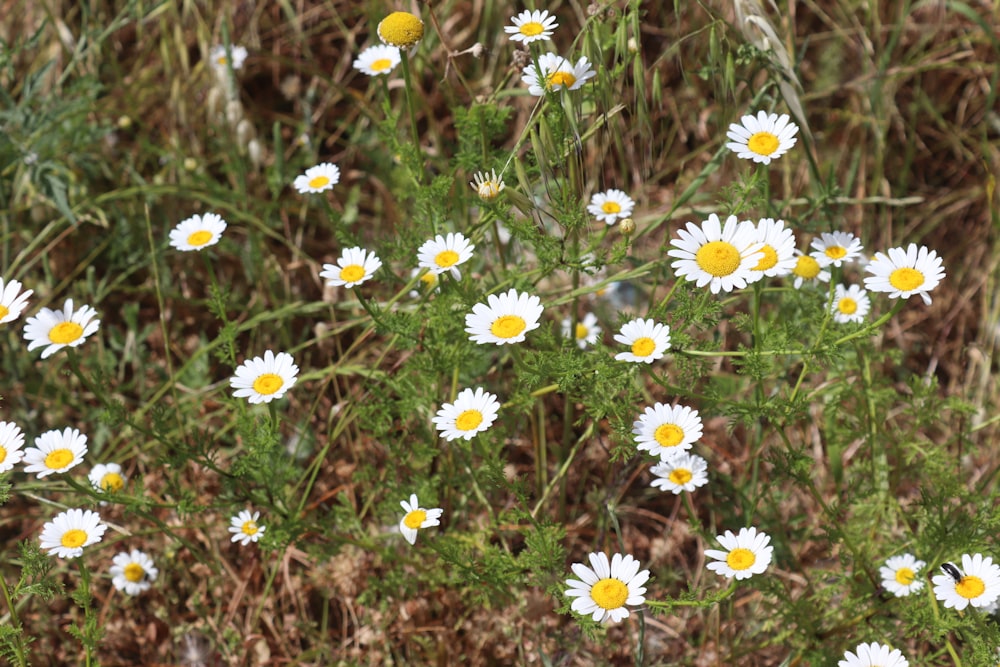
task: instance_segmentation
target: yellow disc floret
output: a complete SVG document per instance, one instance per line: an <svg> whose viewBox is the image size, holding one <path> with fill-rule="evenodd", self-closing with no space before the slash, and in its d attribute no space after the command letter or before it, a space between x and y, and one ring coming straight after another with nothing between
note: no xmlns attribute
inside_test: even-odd
<svg viewBox="0 0 1000 667"><path fill-rule="evenodd" d="M422 38L424 30L423 22L416 16L407 12L393 12L381 21L378 26L377 31L380 38L384 43L401 48L409 48L416 45Z"/></svg>

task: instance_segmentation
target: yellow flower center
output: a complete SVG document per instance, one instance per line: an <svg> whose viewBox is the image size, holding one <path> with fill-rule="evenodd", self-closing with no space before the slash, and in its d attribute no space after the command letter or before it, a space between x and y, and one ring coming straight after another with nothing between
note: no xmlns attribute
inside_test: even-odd
<svg viewBox="0 0 1000 667"><path fill-rule="evenodd" d="M753 152L759 155L768 156L774 153L779 148L779 141L777 136L769 132L759 132L752 135L747 144L749 149Z"/></svg>
<svg viewBox="0 0 1000 667"><path fill-rule="evenodd" d="M836 260L841 259L847 255L847 249L842 246L831 246L824 249L824 254L831 259Z"/></svg>
<svg viewBox="0 0 1000 667"><path fill-rule="evenodd" d="M61 469L67 466L74 458L73 452L67 448L63 448L52 451L48 454L44 461L45 466L50 469L55 470Z"/></svg>
<svg viewBox="0 0 1000 667"><path fill-rule="evenodd" d="M739 268L741 261L740 254L736 247L725 241L713 241L705 244L696 252L695 260L699 267L714 277L722 277L730 275Z"/></svg>
<svg viewBox="0 0 1000 667"><path fill-rule="evenodd" d="M693 477L691 470L676 468L669 474L669 480L675 484L680 485L687 484Z"/></svg>
<svg viewBox="0 0 1000 667"><path fill-rule="evenodd" d="M500 188L497 182L488 179L480 184L477 191L480 198L488 200L496 198L500 192Z"/></svg>
<svg viewBox="0 0 1000 667"><path fill-rule="evenodd" d="M431 289L437 285L438 279L436 274L429 272L421 276L421 280L424 284L427 289Z"/></svg>
<svg viewBox="0 0 1000 667"><path fill-rule="evenodd" d="M52 343L66 345L78 340L83 335L83 329L79 324L69 321L67 322L61 322L55 325L49 332L48 337Z"/></svg>
<svg viewBox="0 0 1000 667"><path fill-rule="evenodd" d="M473 409L474 410L464 410L456 419L455 424L457 429L463 431L470 431L478 427L483 422L483 416L481 412Z"/></svg>
<svg viewBox="0 0 1000 667"><path fill-rule="evenodd" d="M955 591L961 596L970 600L983 594L985 590L985 584L981 578L971 575L966 575L956 584Z"/></svg>
<svg viewBox="0 0 1000 667"><path fill-rule="evenodd" d="M557 86L563 86L568 89L574 85L576 81L576 77L570 72L557 71L548 75L546 79L547 87L549 90L553 90Z"/></svg>
<svg viewBox="0 0 1000 667"><path fill-rule="evenodd" d="M755 562L756 558L752 551L744 548L736 548L729 552L726 559L727 564L734 570L745 570L751 567Z"/></svg>
<svg viewBox="0 0 1000 667"><path fill-rule="evenodd" d="M895 576L896 582L904 586L908 586L915 580L915 574L913 570L907 567L903 567L896 571Z"/></svg>
<svg viewBox="0 0 1000 667"><path fill-rule="evenodd" d="M819 275L821 268L815 259L807 255L803 255L798 257L796 265L793 270L794 275L806 279L814 279Z"/></svg>
<svg viewBox="0 0 1000 667"><path fill-rule="evenodd" d="M0 305L0 320L1 320L7 316L10 312L10 310L5 306L1 304Z"/></svg>
<svg viewBox="0 0 1000 667"><path fill-rule="evenodd" d="M544 27L541 23L532 21L520 25L519 29L519 33L527 37L533 37L542 34L544 31Z"/></svg>
<svg viewBox="0 0 1000 667"><path fill-rule="evenodd" d="M213 235L209 230L199 230L189 235L187 239L188 244L196 247L201 246L210 241Z"/></svg>
<svg viewBox="0 0 1000 667"><path fill-rule="evenodd" d="M387 58L383 58L373 61L370 65L370 69L377 72L385 71L391 69L392 65L392 61Z"/></svg>
<svg viewBox="0 0 1000 667"><path fill-rule="evenodd" d="M440 268L447 268L452 266L458 262L459 258L459 254L451 249L445 250L439 253L435 256L434 261Z"/></svg>
<svg viewBox="0 0 1000 667"><path fill-rule="evenodd" d="M319 189L324 187L330 184L330 178L325 175L319 175L311 178L308 182L308 187L315 189Z"/></svg>
<svg viewBox="0 0 1000 667"><path fill-rule="evenodd" d="M575 330L575 335L576 339L581 340L586 339L589 333L589 329L581 323L577 323Z"/></svg>
<svg viewBox="0 0 1000 667"><path fill-rule="evenodd" d="M763 256L755 267L753 267L753 270L758 271L765 271L775 266L778 261L778 256L774 248L769 245L764 245L761 249Z"/></svg>
<svg viewBox="0 0 1000 667"><path fill-rule="evenodd" d="M63 546L69 548L77 548L82 546L87 540L87 533L83 530L74 528L65 532L62 536L60 541Z"/></svg>
<svg viewBox="0 0 1000 667"><path fill-rule="evenodd" d="M124 488L124 479L119 473L113 472L109 472L102 477L100 484L101 489L107 492L117 492Z"/></svg>
<svg viewBox="0 0 1000 667"><path fill-rule="evenodd" d="M216 61L219 66L225 66L228 62L226 57L227 56L223 55L217 58Z"/></svg>
<svg viewBox="0 0 1000 667"><path fill-rule="evenodd" d="M853 299L849 297L842 297L838 302L837 307L840 312L845 315L853 315L857 310L857 302Z"/></svg>
<svg viewBox="0 0 1000 667"><path fill-rule="evenodd" d="M656 343L652 338L646 337L641 337L634 342L631 347L631 351L634 356L641 357L646 357L653 353L656 347Z"/></svg>
<svg viewBox="0 0 1000 667"><path fill-rule="evenodd" d="M123 574L127 581L135 583L142 581L145 577L145 571L141 565L133 562L125 566Z"/></svg>
<svg viewBox="0 0 1000 667"><path fill-rule="evenodd" d="M355 264L353 264L342 268L340 274L340 279L346 282L351 283L359 281L360 279L364 277L365 273L363 266Z"/></svg>
<svg viewBox="0 0 1000 667"><path fill-rule="evenodd" d="M677 425L672 423L666 423L657 427L654 432L654 438L659 445L663 447L673 447L678 445L684 440L684 430Z"/></svg>
<svg viewBox="0 0 1000 667"><path fill-rule="evenodd" d="M621 212L621 206L617 202L611 201L606 201L601 207L604 213L611 214L615 214Z"/></svg>
<svg viewBox="0 0 1000 667"><path fill-rule="evenodd" d="M415 530L420 528L427 516L427 512L422 509L417 509L407 513L404 519L404 523L407 527Z"/></svg>
<svg viewBox="0 0 1000 667"><path fill-rule="evenodd" d="M911 291L916 289L922 285L925 281L924 274L913 268L904 267L895 270L890 274L889 279L890 284L899 291Z"/></svg>
<svg viewBox="0 0 1000 667"><path fill-rule="evenodd" d="M626 585L619 580L612 578L605 578L593 585L591 589L591 597L598 606L606 610L617 609L623 607L628 597L628 589Z"/></svg>
<svg viewBox="0 0 1000 667"><path fill-rule="evenodd" d="M516 315L503 315L495 320L490 328L491 333L499 338L506 339L514 338L523 332L526 327L526 323L524 319Z"/></svg>
<svg viewBox="0 0 1000 667"><path fill-rule="evenodd" d="M377 29L378 34L382 41L388 44L402 48L408 48L417 44L423 36L424 27L423 23L419 18L408 12L393 12L380 22Z"/></svg>
<svg viewBox="0 0 1000 667"><path fill-rule="evenodd" d="M254 380L252 387L258 393L264 395L270 395L275 393L283 386L284 382L281 376L273 373L263 373Z"/></svg>
<svg viewBox="0 0 1000 667"><path fill-rule="evenodd" d="M255 522L251 520L243 523L241 527L241 532L248 536L253 536L259 532L258 526Z"/></svg>
<svg viewBox="0 0 1000 667"><path fill-rule="evenodd" d="M7 457L7 450L4 446L0 445L0 465L4 462Z"/></svg>

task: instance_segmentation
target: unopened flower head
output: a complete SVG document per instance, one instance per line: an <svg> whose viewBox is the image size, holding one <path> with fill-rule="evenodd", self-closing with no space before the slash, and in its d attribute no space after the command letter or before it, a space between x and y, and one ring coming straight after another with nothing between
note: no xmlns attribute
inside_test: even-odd
<svg viewBox="0 0 1000 667"><path fill-rule="evenodd" d="M472 312L465 316L465 330L470 336L470 340L479 344L494 344L498 345L518 343L525 340L526 334L539 327L539 319L543 311L540 298L526 293L520 293L513 288L504 294L487 296L487 304L475 304Z"/></svg>
<svg viewBox="0 0 1000 667"><path fill-rule="evenodd" d="M416 494L411 494L409 500L399 502L405 513L399 524L400 531L408 543L412 545L415 543L419 529L440 525L440 518L444 510L440 508L426 509L420 507Z"/></svg>
<svg viewBox="0 0 1000 667"><path fill-rule="evenodd" d="M256 543L265 531L266 527L258 523L260 515L260 511L241 510L238 515L231 518L228 530L232 535L231 542L239 542L241 546L245 546L252 542Z"/></svg>
<svg viewBox="0 0 1000 667"><path fill-rule="evenodd" d="M497 396L480 388L467 388L458 394L454 403L444 403L432 420L436 428L448 442L461 437L468 441L478 433L488 430L496 419L500 406Z"/></svg>
<svg viewBox="0 0 1000 667"><path fill-rule="evenodd" d="M971 605L976 608L986 608L1000 597L1000 566L993 563L992 557L985 557L981 554L977 553L973 555L963 554L961 570L955 564L949 563L942 566L942 573L932 577L933 591L936 598L941 601L946 608L953 608L960 611Z"/></svg>
<svg viewBox="0 0 1000 667"><path fill-rule="evenodd" d="M669 491L676 495L684 491L692 492L697 488L707 484L708 480L707 471L707 462L704 458L686 453L667 458L651 468L651 473L656 477L650 485L659 488L664 491Z"/></svg>
<svg viewBox="0 0 1000 667"><path fill-rule="evenodd" d="M27 300L33 294L33 290L22 290L23 284L16 280L10 280L5 282L0 276L0 324L2 324L16 320L22 313L27 306Z"/></svg>
<svg viewBox="0 0 1000 667"><path fill-rule="evenodd" d="M53 430L47 431L36 438L34 442L35 446L25 450L24 461L26 465L25 472L35 472L40 479L52 474L66 472L80 463L88 451L87 442L87 436L83 434L77 429L67 427L63 431Z"/></svg>
<svg viewBox="0 0 1000 667"><path fill-rule="evenodd" d="M475 245L471 244L461 233L449 233L445 235L438 235L433 239L426 241L418 250L418 267L426 268L432 273L439 275L448 271L455 279L461 279L461 273L457 267L472 258Z"/></svg>
<svg viewBox="0 0 1000 667"><path fill-rule="evenodd" d="M701 438L703 431L703 424L698 412L690 407L678 405L670 406L658 402L651 407L646 407L643 414L633 424L632 432L636 437L638 449L659 457L664 461L679 455L688 450Z"/></svg>
<svg viewBox="0 0 1000 667"><path fill-rule="evenodd" d="M854 650L845 652L844 659L838 662L838 667L909 667L908 661L898 649L893 649L887 645L872 642L859 644Z"/></svg>
<svg viewBox="0 0 1000 667"><path fill-rule="evenodd" d="M219 215L212 213L207 213L203 215L194 215L180 222L169 234L170 245L181 252L199 251L218 243L228 225Z"/></svg>
<svg viewBox="0 0 1000 667"><path fill-rule="evenodd" d="M839 323L846 323L851 322L858 323L863 322L870 309L870 300L866 292L857 285L851 285L846 288L842 285L837 285L833 302L831 308L834 320Z"/></svg>
<svg viewBox="0 0 1000 667"><path fill-rule="evenodd" d="M353 62L353 68L369 76L388 75L401 61L399 47L383 44L369 47L363 50Z"/></svg>
<svg viewBox="0 0 1000 667"><path fill-rule="evenodd" d="M887 255L878 251L865 268L871 275L864 278L865 288L870 291L888 293L890 298L907 298L918 294L927 305L931 304L932 300L929 294L946 275L940 258L935 251L910 243L907 248L890 248Z"/></svg>
<svg viewBox="0 0 1000 667"><path fill-rule="evenodd" d="M551 39L554 29L558 27L555 16L550 16L548 10L525 10L511 19L512 25L504 27L505 33L509 35L512 41L518 41L528 44L532 42Z"/></svg>
<svg viewBox="0 0 1000 667"><path fill-rule="evenodd" d="M880 569L883 587L897 597L905 597L924 588L924 580L918 577L920 570L927 564L923 561L918 560L911 554L906 553L889 558Z"/></svg>
<svg viewBox="0 0 1000 667"><path fill-rule="evenodd" d="M542 96L547 91L557 91L562 89L577 90L596 74L587 58L582 56L575 65L568 60L554 53L546 53L539 57L537 70L535 63L530 63L522 69L522 82L528 85L530 94L536 96Z"/></svg>
<svg viewBox="0 0 1000 667"><path fill-rule="evenodd" d="M352 288L370 279L383 264L374 252L370 252L359 247L352 247L343 250L336 264L324 264L319 277L326 278L328 286L342 286L346 288Z"/></svg>
<svg viewBox="0 0 1000 667"><path fill-rule="evenodd" d="M831 266L840 267L845 262L855 261L860 257L863 247L859 239L849 232L834 232L832 233L822 233L820 238L812 241L811 246L814 250L810 254L823 268Z"/></svg>
<svg viewBox="0 0 1000 667"><path fill-rule="evenodd" d="M96 464L89 474L88 478L93 488L103 493L116 493L123 490L128 479L123 472L120 464L114 462L106 464Z"/></svg>
<svg viewBox="0 0 1000 667"><path fill-rule="evenodd" d="M638 606L644 603L645 584L650 576L649 570L639 570L640 563L630 555L617 553L613 555L610 562L606 553L598 552L589 555L590 567L582 563L573 563L572 570L579 579L568 579L564 582L570 587L564 594L573 600L571 607L574 612L592 617L593 621L600 623L619 622L631 614L625 606Z"/></svg>
<svg viewBox="0 0 1000 667"><path fill-rule="evenodd" d="M649 363L662 358L670 347L670 330L668 325L658 323L651 319L637 318L624 324L619 333L614 335L614 341L629 346L629 351L616 354L615 360L637 363Z"/></svg>
<svg viewBox="0 0 1000 667"><path fill-rule="evenodd" d="M587 208L588 212L599 220L611 225L620 219L626 219L631 215L634 207L634 201L622 190L610 189L606 191L594 194Z"/></svg>
<svg viewBox="0 0 1000 667"><path fill-rule="evenodd" d="M752 269L753 280L769 277L783 276L791 273L796 264L795 249L795 238L791 229L786 228L783 220L776 220L769 218L763 218L758 221L756 228L756 241L762 244L761 251L764 255Z"/></svg>
<svg viewBox="0 0 1000 667"><path fill-rule="evenodd" d="M85 547L100 542L107 528L105 524L101 523L99 514L90 510L76 509L69 509L57 515L50 521L44 524L40 538L41 548L48 550L49 554L55 556L63 558L71 558L81 556Z"/></svg>
<svg viewBox="0 0 1000 667"><path fill-rule="evenodd" d="M333 186L339 182L340 174L340 170L335 164L329 163L322 163L307 169L304 174L297 176L294 181L293 185L299 193L320 193L333 188Z"/></svg>
<svg viewBox="0 0 1000 667"><path fill-rule="evenodd" d="M592 313L587 313L584 318L576 323L575 330L571 331L572 323L571 318L565 318L561 324L561 329L563 337L575 340L577 345L581 349L585 349L589 346L596 344L600 338L602 331L598 323L597 317Z"/></svg>
<svg viewBox="0 0 1000 667"><path fill-rule="evenodd" d="M716 538L726 551L710 549L705 551L705 556L715 560L707 564L707 568L727 578L746 579L754 575L763 573L771 562L773 547L769 546L770 536L751 527L742 529L735 535L729 530Z"/></svg>
<svg viewBox="0 0 1000 667"><path fill-rule="evenodd" d="M95 309L86 305L74 310L72 299L66 299L62 310L52 310L48 308L42 308L37 315L28 318L24 330L25 339L29 342L28 351L45 346L41 356L44 360L64 347L77 347L99 329L100 321L93 318L98 314Z"/></svg>
<svg viewBox="0 0 1000 667"><path fill-rule="evenodd" d="M249 52L245 47L238 45L229 45L229 52L232 56L231 61L227 52L227 48L224 44L213 47L210 56L210 61L213 68L218 71L226 71L229 67L231 63L232 70L238 70L242 68Z"/></svg>
<svg viewBox="0 0 1000 667"><path fill-rule="evenodd" d="M25 439L23 432L15 422L0 421L0 474L5 473L11 470L24 458L25 453L22 449Z"/></svg>
<svg viewBox="0 0 1000 667"><path fill-rule="evenodd" d="M502 176L497 175L495 169L488 172L477 172L474 176L474 180L470 182L470 186L475 190L480 198L485 201L489 201L498 197L500 193L504 190L505 186Z"/></svg>
<svg viewBox="0 0 1000 667"><path fill-rule="evenodd" d="M236 369L235 374L230 380L231 388L235 389L234 398L246 397L251 404L268 403L283 396L296 382L299 369L290 353L281 352L276 355L270 350L266 350L263 358L258 356L246 361Z"/></svg>
<svg viewBox="0 0 1000 667"><path fill-rule="evenodd" d="M791 273L794 277L794 286L797 290L807 281L811 283L815 281L824 282L829 282L832 274L827 270L823 269L816 259L795 249L795 256L796 262Z"/></svg>
<svg viewBox="0 0 1000 667"><path fill-rule="evenodd" d="M750 115L743 116L740 123L730 124L727 136L731 141L725 145L741 158L752 160L756 163L769 164L771 160L780 157L796 144L797 124L791 122L787 114L778 115L759 111L756 116Z"/></svg>
<svg viewBox="0 0 1000 667"><path fill-rule="evenodd" d="M113 559L110 573L114 587L130 596L136 596L149 589L158 576L158 570L150 556L140 550L134 549L130 552L120 552Z"/></svg>
<svg viewBox="0 0 1000 667"><path fill-rule="evenodd" d="M717 214L712 214L699 226L689 221L684 229L678 230L679 239L672 239L668 255L677 259L671 265L678 277L683 277L690 281L696 281L697 287L709 286L712 293L717 294L721 291L729 292L736 288L743 289L754 277L753 270L764 257L763 244L757 240L756 226L750 221L738 222L736 216L730 215L723 226Z"/></svg>
<svg viewBox="0 0 1000 667"><path fill-rule="evenodd" d="M410 13L398 11L390 14L381 21L377 28L377 33L380 39L385 43L402 49L406 49L415 46L423 38L424 26L422 20Z"/></svg>

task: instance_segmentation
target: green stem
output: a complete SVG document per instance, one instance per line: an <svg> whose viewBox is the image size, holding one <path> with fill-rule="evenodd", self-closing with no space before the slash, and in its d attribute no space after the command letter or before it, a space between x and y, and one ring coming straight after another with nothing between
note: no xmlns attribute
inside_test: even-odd
<svg viewBox="0 0 1000 667"><path fill-rule="evenodd" d="M400 49L401 63L402 73L403 71L405 98L409 116L412 142L415 153L419 156L419 149L420 145L412 89L412 77L411 75L408 52L404 49ZM420 170L418 175L422 176L424 170ZM422 177L417 180L422 182L423 181Z"/></svg>
<svg viewBox="0 0 1000 667"><path fill-rule="evenodd" d="M20 667L27 667L27 662L24 647L22 626L18 616L16 608L4 577L0 575L0 588L9 612L10 620L10 625L15 631L12 641L15 654Z"/></svg>

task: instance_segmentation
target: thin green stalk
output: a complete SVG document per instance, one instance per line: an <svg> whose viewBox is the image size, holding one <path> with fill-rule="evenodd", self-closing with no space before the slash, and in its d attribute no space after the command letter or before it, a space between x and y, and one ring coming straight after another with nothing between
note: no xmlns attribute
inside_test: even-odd
<svg viewBox="0 0 1000 667"><path fill-rule="evenodd" d="M408 52L404 49L400 49L401 65L404 81L405 98L409 116L411 135L414 150L419 154L420 150L420 143L412 90L412 77L411 73ZM423 169L418 174L418 181L422 182Z"/></svg>
<svg viewBox="0 0 1000 667"><path fill-rule="evenodd" d="M23 637L23 628L17 613L16 607L14 603L4 577L0 575L0 588L9 612L10 620L9 625L15 629L16 631L12 640L19 667L27 667L27 662Z"/></svg>

